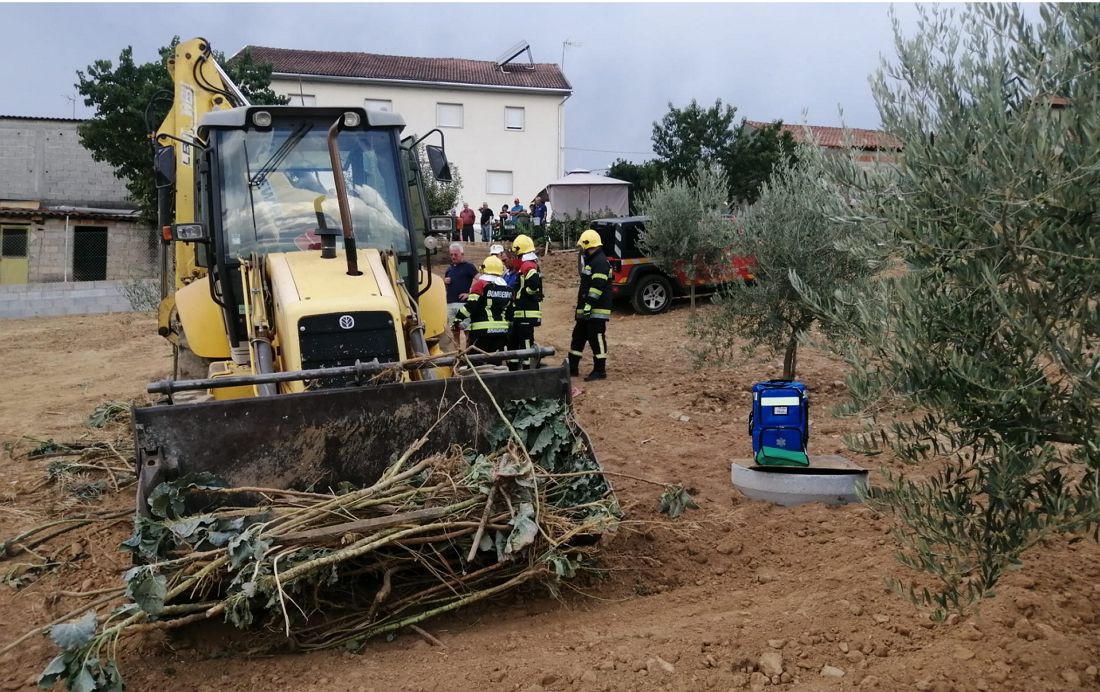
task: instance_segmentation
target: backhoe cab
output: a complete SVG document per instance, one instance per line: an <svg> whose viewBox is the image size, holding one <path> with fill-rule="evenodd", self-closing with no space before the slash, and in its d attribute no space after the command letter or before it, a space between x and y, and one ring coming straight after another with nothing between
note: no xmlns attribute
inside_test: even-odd
<svg viewBox="0 0 1100 692"><path fill-rule="evenodd" d="M195 220L172 225L172 240L197 243L195 267L206 272L180 289L175 302L186 345L195 355L210 360L231 360L209 375L243 375L241 366L259 366L257 373L349 365L358 360L388 362L429 355L427 327L433 342L443 331L441 323L421 325L414 296L442 289L431 278L421 234L414 229L426 214L415 154L398 140L404 123L398 115L364 110L253 106L213 112L204 117L200 126ZM212 394L217 398L237 398L251 393L237 389ZM282 391L303 391L307 383L291 381L280 384ZM310 381L312 387L337 386L340 378Z"/></svg>
<svg viewBox="0 0 1100 692"><path fill-rule="evenodd" d="M175 262L165 256L159 332L177 346L177 376L151 385L148 391L166 396L162 403L133 409L139 471L139 509L147 512L146 497L159 482L192 472L212 472L233 485L328 488L342 482L369 484L396 458L430 431L417 456L447 449L452 443L480 446L487 431L479 421L495 415L494 399L551 398L568 402L570 389L564 368L485 374L478 380L454 377L455 355L441 353L439 341L446 330L444 286L430 272L431 241L425 246L425 233L450 231L450 217L429 218L416 147L424 140L400 139L404 123L399 115L362 109L249 105L211 58L207 42L199 38L179 45L168 66L177 85L173 107L155 136L154 166L160 192L161 225ZM435 178L449 180L449 166L442 147L428 146L426 155ZM509 353L474 359L499 363ZM549 356L550 348L528 355ZM456 409L442 421L440 412Z"/></svg>

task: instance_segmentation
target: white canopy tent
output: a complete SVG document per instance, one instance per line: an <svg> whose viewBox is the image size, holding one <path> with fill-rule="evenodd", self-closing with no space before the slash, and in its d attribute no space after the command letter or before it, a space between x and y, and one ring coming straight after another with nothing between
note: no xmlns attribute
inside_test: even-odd
<svg viewBox="0 0 1100 692"><path fill-rule="evenodd" d="M555 217L590 218L609 209L613 216L629 216L629 188L631 183L605 176L595 175L585 171L575 171L569 173L564 177L546 186Z"/></svg>

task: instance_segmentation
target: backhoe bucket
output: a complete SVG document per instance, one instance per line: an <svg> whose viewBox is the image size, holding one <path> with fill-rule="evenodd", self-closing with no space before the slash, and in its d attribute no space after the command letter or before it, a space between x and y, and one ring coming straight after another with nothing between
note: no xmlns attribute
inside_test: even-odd
<svg viewBox="0 0 1100 692"><path fill-rule="evenodd" d="M411 456L414 461L457 445L486 450L488 431L501 419L495 405L518 399L553 399L569 405L571 388L565 367L547 367L531 370L480 374L485 387L473 376L312 391L255 398L135 407L132 413L139 479L138 499L140 511L148 513L147 498L158 483L191 473L210 472L233 486L326 491L345 481L361 487L377 480L386 468L430 430L426 443ZM577 429L589 454L596 460L590 441L579 425Z"/></svg>

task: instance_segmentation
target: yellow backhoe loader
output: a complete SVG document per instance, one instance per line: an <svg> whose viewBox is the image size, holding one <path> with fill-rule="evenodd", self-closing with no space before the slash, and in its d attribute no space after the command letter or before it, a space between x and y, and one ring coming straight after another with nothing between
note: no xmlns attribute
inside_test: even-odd
<svg viewBox="0 0 1100 692"><path fill-rule="evenodd" d="M163 243L159 332L176 346L174 378L151 384L148 391L164 396L161 402L132 410L139 475L138 508L147 512L146 497L159 482L195 472L212 472L236 486L328 489L343 481L366 485L431 429L418 455L441 451L453 444L478 446L495 414L494 402L525 398L570 399L569 379L564 367L484 374L477 378L455 375L460 356L441 353L440 340L446 330L444 286L431 272L432 244L427 233L451 230L450 217L429 217L417 150L425 138L402 137L403 119L397 114L348 107L251 106L213 58L208 42L200 38L178 44L167 66L174 81L173 105L153 139ZM424 146L433 176L450 180L442 133L433 131L441 144ZM468 356L472 362L500 362L509 356L546 357L553 349L541 348L522 352Z"/></svg>

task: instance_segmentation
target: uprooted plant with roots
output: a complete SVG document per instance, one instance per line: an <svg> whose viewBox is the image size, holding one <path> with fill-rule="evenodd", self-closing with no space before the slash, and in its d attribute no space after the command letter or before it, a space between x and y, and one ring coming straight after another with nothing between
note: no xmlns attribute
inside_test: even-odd
<svg viewBox="0 0 1100 692"><path fill-rule="evenodd" d="M205 620L221 620L243 629L266 632L262 645L272 649L358 648L371 638L396 631L530 583L543 584L556 593L558 583L593 565L599 535L617 526L620 512L611 488L568 415L568 408L557 401L512 401L489 435L488 453L458 448L415 461L411 451L393 462L376 482L363 488L342 487L334 493L256 488L231 488L207 473L160 484L149 497L149 516L138 516L132 536L122 545L139 563L124 574L125 586L113 595L125 600L101 619L92 608L76 620L50 626L49 635L63 651L48 664L39 681L45 687L63 680L72 690L120 689L123 681L116 663L121 638L154 629L170 629Z"/></svg>

